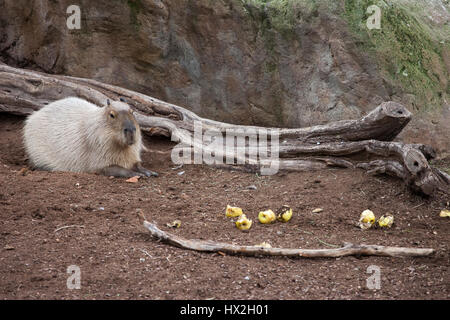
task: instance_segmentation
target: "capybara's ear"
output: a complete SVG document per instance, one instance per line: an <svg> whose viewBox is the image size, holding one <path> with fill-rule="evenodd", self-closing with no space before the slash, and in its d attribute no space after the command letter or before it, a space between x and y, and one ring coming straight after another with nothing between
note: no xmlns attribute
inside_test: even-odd
<svg viewBox="0 0 450 320"><path fill-rule="evenodd" d="M106 105L109 107L111 104L109 99L108 98L106 102L108 103Z"/></svg>

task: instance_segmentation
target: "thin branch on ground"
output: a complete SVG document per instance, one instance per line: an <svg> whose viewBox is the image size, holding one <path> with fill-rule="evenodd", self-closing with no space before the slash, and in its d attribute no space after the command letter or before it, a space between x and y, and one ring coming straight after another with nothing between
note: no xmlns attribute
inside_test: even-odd
<svg viewBox="0 0 450 320"><path fill-rule="evenodd" d="M144 220L143 224L146 229L158 240L180 248L202 252L209 252L222 253L234 255L259 256L280 256L306 258L333 258L354 255L401 257L411 257L428 256L434 253L435 249L427 248L393 247L389 246L371 245L364 245L366 244L357 245L345 242L344 246L336 249L311 249L289 248L268 248L260 246L247 246L216 242L207 240L185 239L161 230L154 224Z"/></svg>

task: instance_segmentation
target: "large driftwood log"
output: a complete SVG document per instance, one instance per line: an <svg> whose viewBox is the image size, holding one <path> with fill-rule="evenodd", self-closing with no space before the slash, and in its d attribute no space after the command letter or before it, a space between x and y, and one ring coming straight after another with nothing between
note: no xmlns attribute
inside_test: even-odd
<svg viewBox="0 0 450 320"><path fill-rule="evenodd" d="M144 220L143 225L150 233L154 237L169 244L185 249L203 252L221 252L229 254L236 254L250 256L279 256L309 258L334 258L353 255L380 256L401 257L407 257L428 256L434 253L434 249L425 248L392 247L376 245L356 245L349 243L345 243L343 247L334 249L311 249L289 248L268 248L260 246L247 246L216 242L208 240L186 239L177 236L160 230L156 225Z"/></svg>
<svg viewBox="0 0 450 320"><path fill-rule="evenodd" d="M361 119L339 121L307 128L288 128L283 129L233 125L202 118L188 110L133 91L92 80L58 75L51 75L23 69L14 68L0 63L0 112L7 112L20 115L27 115L53 101L70 96L80 97L98 105L105 105L107 99L116 99L123 98L138 111L137 119L142 129L150 135L157 135L169 137L188 148L201 151L205 146L205 141L193 139L194 126L200 123L202 132L213 131L223 134L231 131L236 136L246 136L248 132L257 132L262 129L278 132L279 141L279 155L277 159L249 158L253 151L246 139L244 147L238 147L231 153L224 148L214 152L216 159L233 159L232 164L218 164L222 167L242 168L248 171L256 171L275 163L280 170L312 170L330 167L361 168L372 174L390 174L401 179L414 190L429 195L439 192L450 193L450 175L429 166L428 161L436 155L430 146L415 144L407 144L392 141L411 119L411 113L400 104L393 102L383 103ZM272 140L267 144L270 151Z"/></svg>

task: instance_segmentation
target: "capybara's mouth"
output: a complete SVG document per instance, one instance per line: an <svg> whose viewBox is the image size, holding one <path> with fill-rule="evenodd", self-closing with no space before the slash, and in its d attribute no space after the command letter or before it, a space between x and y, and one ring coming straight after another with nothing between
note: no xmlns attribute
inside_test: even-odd
<svg viewBox="0 0 450 320"><path fill-rule="evenodd" d="M126 142L128 146L130 146L134 144L135 142L135 137L133 133L127 133L126 135L125 133Z"/></svg>

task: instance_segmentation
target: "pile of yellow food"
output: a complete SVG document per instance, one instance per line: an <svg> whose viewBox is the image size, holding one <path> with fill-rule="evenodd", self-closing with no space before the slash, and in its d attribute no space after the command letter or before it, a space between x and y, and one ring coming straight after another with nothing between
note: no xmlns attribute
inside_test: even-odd
<svg viewBox="0 0 450 320"><path fill-rule="evenodd" d="M359 227L364 230L371 228L375 223L376 219L375 215L372 211L367 209L362 212L360 216L359 223ZM377 220L379 227L385 228L389 228L393 225L394 221L394 217L391 215L385 215L387 216L382 216Z"/></svg>
<svg viewBox="0 0 450 320"><path fill-rule="evenodd" d="M259 212L258 216L258 220L263 224L269 224L274 222L277 220L283 222L288 222L292 217L292 210L288 205L284 205L277 211L276 215L271 209ZM235 223L237 228L241 230L249 230L252 225L252 220L248 219L241 208L227 205L225 213L227 217L234 218L239 218Z"/></svg>

